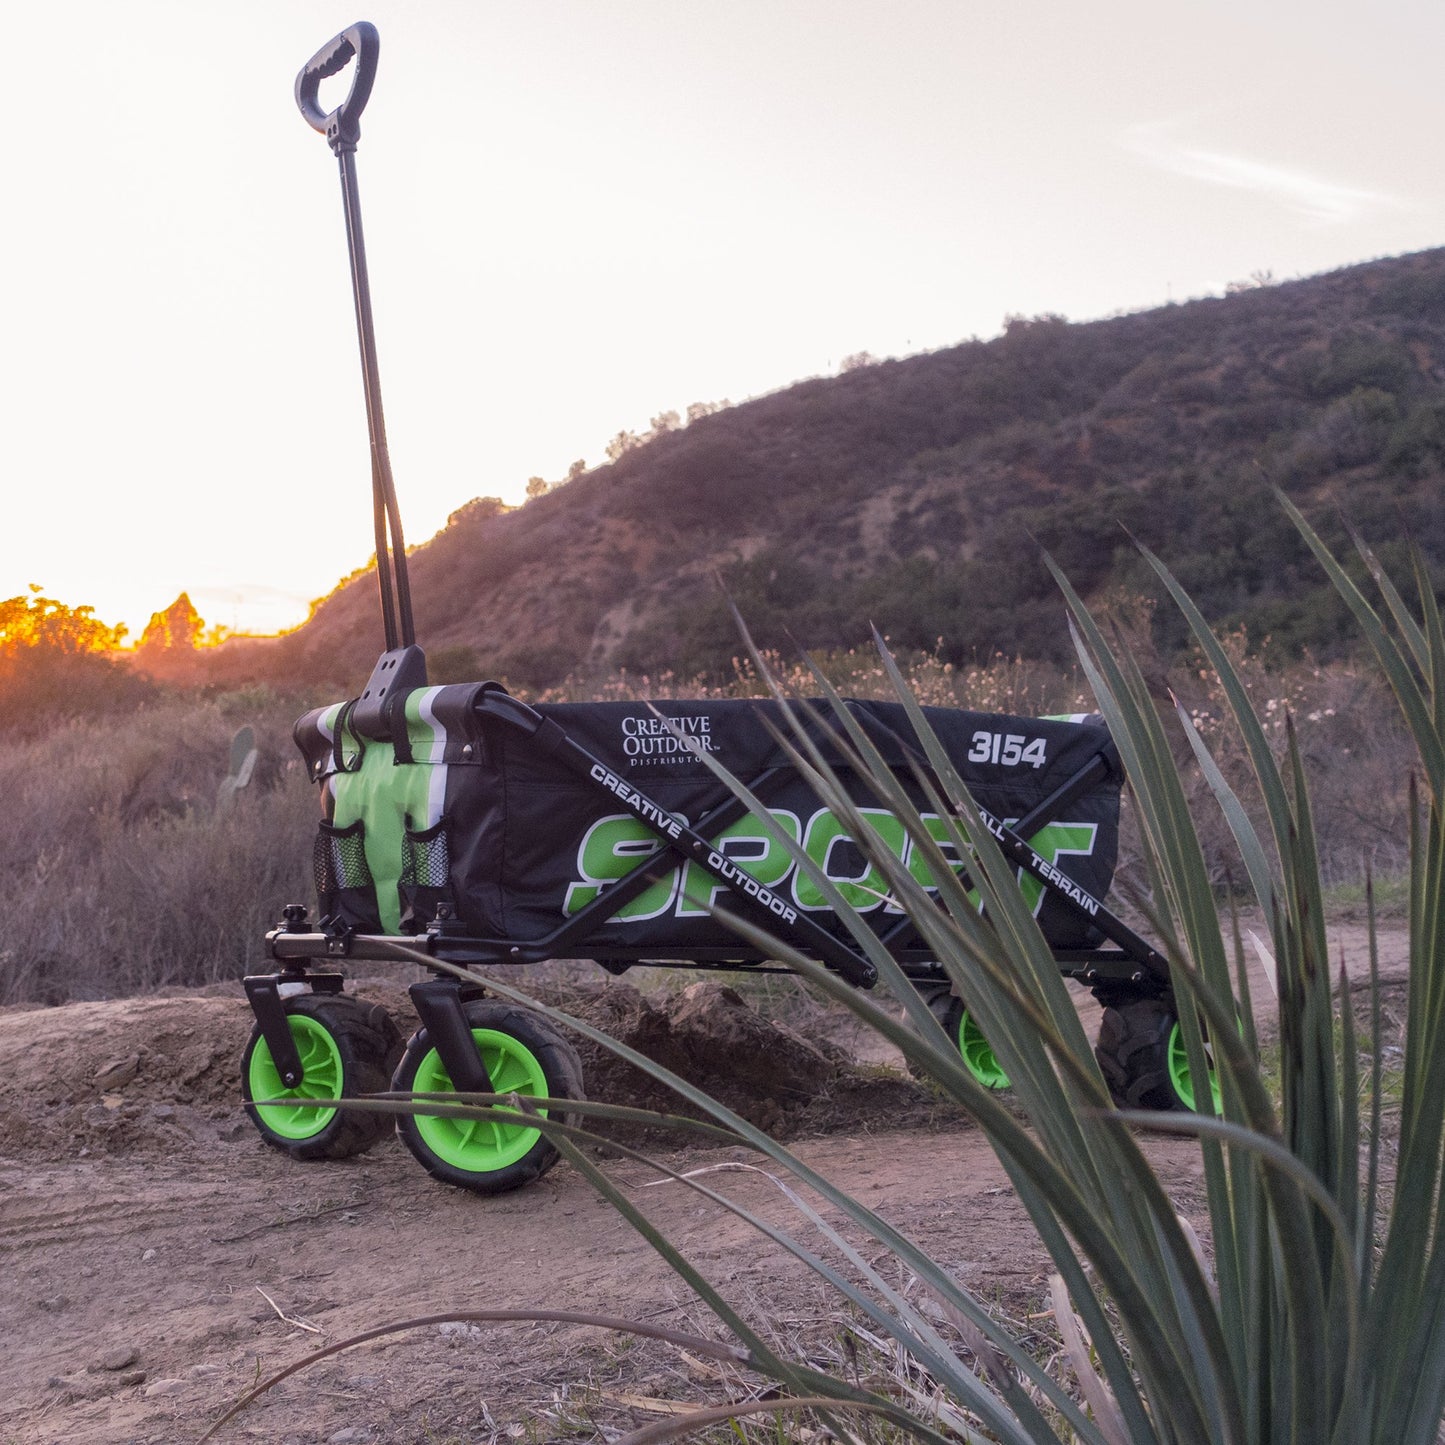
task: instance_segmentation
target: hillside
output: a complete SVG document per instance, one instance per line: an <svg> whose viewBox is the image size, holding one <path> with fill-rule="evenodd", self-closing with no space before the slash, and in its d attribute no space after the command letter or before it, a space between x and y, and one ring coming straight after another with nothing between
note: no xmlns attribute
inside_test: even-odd
<svg viewBox="0 0 1445 1445"><path fill-rule="evenodd" d="M1438 250L1084 325L1053 317L1012 320L1001 337L808 381L666 432L510 513L472 503L411 557L418 637L446 677L492 676L535 688L577 673L725 670L738 642L717 582L721 577L763 644L824 649L861 642L874 619L899 647L937 646L953 661L994 654L1063 657L1069 646L1055 589L1040 559L1047 548L1086 596L1152 594L1155 588L1122 529L1162 551L1213 619L1328 655L1340 630L1340 611L1268 494L1273 481L1336 535L1335 506L1376 541L1412 534L1435 563L1445 557L1445 518L1439 505L1445 458L1445 250ZM227 674L274 670L347 684L365 676L381 644L373 575L343 584L295 635L261 646L223 648L213 661Z"/></svg>

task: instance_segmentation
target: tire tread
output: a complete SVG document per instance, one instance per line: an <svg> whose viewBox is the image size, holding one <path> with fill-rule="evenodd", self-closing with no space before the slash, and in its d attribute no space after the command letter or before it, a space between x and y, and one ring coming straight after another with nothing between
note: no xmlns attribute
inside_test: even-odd
<svg viewBox="0 0 1445 1445"><path fill-rule="evenodd" d="M1177 1017L1172 1004L1164 998L1141 998L1105 1006L1094 1052L1114 1100L1120 1107L1158 1111L1184 1111L1186 1107L1174 1089L1169 1068L1169 1043Z"/></svg>

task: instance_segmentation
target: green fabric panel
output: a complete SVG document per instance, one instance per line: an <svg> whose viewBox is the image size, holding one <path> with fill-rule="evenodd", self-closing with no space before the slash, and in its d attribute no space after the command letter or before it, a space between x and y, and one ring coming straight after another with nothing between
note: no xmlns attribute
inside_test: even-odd
<svg viewBox="0 0 1445 1445"><path fill-rule="evenodd" d="M404 864L406 821L409 815L415 828L425 828L430 822L428 802L437 766L421 762L397 767L391 742L366 741L359 771L337 775L333 780L335 792L333 823L342 828L360 819L364 825L364 851L375 886L379 913L384 931L393 935L400 931L401 909L398 887ZM436 731L420 717L420 706L426 689L411 693L406 703L407 730L416 759L429 757ZM356 739L348 727L346 736L348 761Z"/></svg>

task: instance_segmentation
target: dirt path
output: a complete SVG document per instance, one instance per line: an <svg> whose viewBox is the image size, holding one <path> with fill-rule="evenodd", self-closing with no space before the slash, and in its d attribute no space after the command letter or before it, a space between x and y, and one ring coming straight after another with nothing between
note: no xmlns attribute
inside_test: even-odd
<svg viewBox="0 0 1445 1445"><path fill-rule="evenodd" d="M332 1342L388 1321L469 1308L587 1309L717 1335L689 1291L575 1171L561 1165L532 1189L490 1200L434 1185L393 1139L357 1160L299 1165L265 1148L237 1107L235 1069L250 1023L243 1001L211 993L0 1013L0 1445L193 1441L257 1378ZM291 1444L599 1439L653 1419L657 1399L715 1402L736 1397L747 1381L661 1346L571 1325L433 1326L357 1347L280 1386L219 1436ZM779 1089L732 1100L744 1112L795 1136L802 1157L903 1228L964 1280L1018 1320L1042 1308L1047 1266L993 1152L968 1125L876 1057L860 1067L831 1050L817 1100L788 1100ZM805 1271L727 1213L678 1184L654 1188L645 1166L613 1160L611 1173L739 1309L777 1337L836 1355L843 1317ZM713 1176L725 1194L791 1228L798 1217L772 1181L755 1171ZM1150 1145L1183 1212L1197 1215L1199 1168L1187 1143ZM630 1084L589 1060L589 1093L631 1102ZM667 1156L674 1168L743 1161L740 1151L701 1148ZM627 992L613 988L602 1001L615 1018L642 1018ZM1352 964L1364 957L1359 936L1340 936ZM1394 945L1387 967L1397 975L1404 953Z"/></svg>
<svg viewBox="0 0 1445 1445"><path fill-rule="evenodd" d="M676 1278L576 1173L560 1167L530 1191L487 1201L431 1185L391 1141L363 1160L299 1168L245 1140L161 1162L116 1159L29 1170L4 1195L0 1246L13 1287L1 1314L9 1347L0 1440L90 1442L191 1440L258 1376L329 1342L387 1321L471 1307L591 1309L713 1334ZM279 1388L221 1436L278 1441L558 1438L596 1438L586 1419L624 1428L648 1418L617 1397L727 1398L721 1386L664 1346L638 1345L582 1327L506 1325L491 1329L435 1327L360 1347ZM802 1153L933 1244L960 1273L1004 1294L1041 1295L1038 1266L1007 1182L975 1134L963 1132L811 1141ZM628 1163L615 1170L627 1190L738 1305L782 1334L808 1331L828 1307L796 1267L765 1253L746 1227L678 1186L647 1190L647 1171ZM783 1223L792 1212L766 1177L738 1173L723 1180L727 1193ZM713 1150L681 1162L721 1162Z"/></svg>
<svg viewBox="0 0 1445 1445"><path fill-rule="evenodd" d="M482 1307L588 1310L716 1333L687 1290L578 1173L559 1165L537 1187L491 1200L434 1185L393 1139L349 1162L298 1164L264 1147L237 1105L236 1064L251 1024L243 1000L201 993L0 1013L0 1335L0 1442L191 1441L257 1378L327 1343L391 1320ZM648 1418L628 1401L642 1397L725 1398L732 1383L685 1364L675 1350L578 1327L513 1325L484 1330L462 1325L409 1332L349 1352L275 1391L221 1436L295 1442L600 1438L592 1418L625 1427ZM728 1054L769 1063L723 1085L739 1108L782 1132L827 1131L801 1147L868 1199L947 1228L971 1198L1002 1249L1022 1233L993 1156L910 1079L860 1070L763 1020L715 983L654 1008L631 988L613 984L580 1001L621 1033L647 1037L655 1053L687 1053L699 1078L716 1081ZM797 1268L766 1256L748 1228L682 1186L650 1187L651 1170L619 1159L609 1165L621 1183L741 1306L779 1330L812 1330L825 1307ZM792 1209L767 1177L740 1171L725 1176L727 1191L785 1223ZM597 1055L588 1060L592 1096L636 1100L641 1086ZM742 1153L703 1147L672 1158L690 1168L742 1159ZM846 1132L903 1121L924 1127L851 1139ZM370 986L403 1015L401 984Z"/></svg>

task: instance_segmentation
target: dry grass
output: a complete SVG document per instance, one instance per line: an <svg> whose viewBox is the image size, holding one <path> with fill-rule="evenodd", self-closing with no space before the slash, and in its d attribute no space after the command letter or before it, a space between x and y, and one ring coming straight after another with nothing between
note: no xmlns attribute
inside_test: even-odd
<svg viewBox="0 0 1445 1445"><path fill-rule="evenodd" d="M5 933L0 943L0 1004L119 996L158 988L235 979L263 957L262 937L285 903L308 898L310 828L318 806L288 737L296 704L261 694L244 694L203 701L171 697L123 718L71 721L38 738L0 741L0 789L11 825L0 833L0 869L10 884ZM254 781L229 810L217 809L217 790L227 771L231 738L243 722L254 726L262 754Z"/></svg>
<svg viewBox="0 0 1445 1445"><path fill-rule="evenodd" d="M925 705L1033 716L1091 711L1093 705L1078 669L1063 669L1048 663L998 657L986 663L957 667L934 652L917 652L898 656L917 698ZM668 669L655 674L619 672L600 684L572 679L537 695L532 701L565 702L598 700L751 698L765 696L767 690L750 658L733 658L733 678L724 686L679 676ZM887 701L897 700L876 653L869 649L850 649L814 655L815 665L844 696ZM770 652L763 654L768 667L786 690L805 695L817 691L808 666Z"/></svg>
<svg viewBox="0 0 1445 1445"><path fill-rule="evenodd" d="M1378 877L1403 873L1408 857L1408 786L1418 759L1391 693L1373 666L1340 662L1326 667L1308 662L1273 671L1247 652L1243 633L1222 639L1270 736L1277 758L1285 754L1291 724L1310 780L1323 882L1327 885L1358 883L1368 870ZM1248 763L1218 684L1207 669L1195 666L1170 679L1173 689L1233 787L1250 806L1256 802ZM1222 883L1226 872L1241 876L1222 816L1210 801L1207 787L1192 764L1183 771L1192 784L1191 805L1215 880Z"/></svg>

